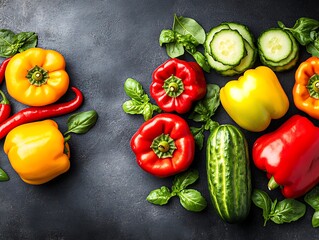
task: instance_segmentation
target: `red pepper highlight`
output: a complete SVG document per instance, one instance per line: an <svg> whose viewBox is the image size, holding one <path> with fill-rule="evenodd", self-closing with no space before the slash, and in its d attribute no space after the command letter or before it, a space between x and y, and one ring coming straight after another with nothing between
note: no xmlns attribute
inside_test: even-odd
<svg viewBox="0 0 319 240"><path fill-rule="evenodd" d="M192 108L192 103L204 97L206 93L206 82L204 74L200 66L195 62L188 62L174 58L168 60L158 67L153 73L152 77L153 79L150 88L150 94L160 108L166 112L176 112L180 114L186 113Z"/></svg>
<svg viewBox="0 0 319 240"><path fill-rule="evenodd" d="M31 107L24 109L13 115L5 121L0 125L0 140L4 137L14 128L22 124L28 123L30 122L37 121L53 117L64 115L74 111L82 105L83 99L83 95L81 91L75 87L71 87L72 91L76 94L75 98L69 101L69 102L54 104L46 106L36 107Z"/></svg>
<svg viewBox="0 0 319 240"><path fill-rule="evenodd" d="M280 185L282 188L282 194L287 198L296 198L302 196L319 183L319 128L313 125L311 121L305 117L294 115L274 132L268 133L258 138L254 144L252 153L254 162L257 168L266 171L268 176L270 179L268 187L271 190Z"/></svg>
<svg viewBox="0 0 319 240"><path fill-rule="evenodd" d="M5 122L3 121L7 120L10 115L11 111L11 106L9 101L6 97L4 93L0 90L0 94L2 97L2 101L0 103L0 123Z"/></svg>
<svg viewBox="0 0 319 240"><path fill-rule="evenodd" d="M0 85L3 81L5 76L5 71L8 64L11 59L12 58L8 58L6 59L1 63L0 68Z"/></svg>

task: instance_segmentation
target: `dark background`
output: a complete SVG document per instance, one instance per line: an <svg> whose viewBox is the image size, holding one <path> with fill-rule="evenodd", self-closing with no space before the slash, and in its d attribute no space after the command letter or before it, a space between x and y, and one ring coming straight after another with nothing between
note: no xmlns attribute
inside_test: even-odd
<svg viewBox="0 0 319 240"><path fill-rule="evenodd" d="M191 187L200 191L208 201L208 207L201 213L189 212L182 208L177 198L172 198L167 206L155 206L144 200L150 191L163 185L170 187L174 178L158 179L141 170L135 162L135 157L129 146L130 138L143 122L142 116L134 116L123 113L121 104L128 99L123 90L124 81L129 77L139 80L148 94L152 71L168 58L164 48L159 47L158 38L161 30L172 26L174 13L197 20L206 31L224 21L233 21L246 24L256 37L265 29L277 26L277 21L281 20L288 26L292 26L299 17L319 18L319 5L314 0L292 1L269 0L265 1L235 1L227 0L217 1L199 0L195 1L149 0L116 0L64 1L0 0L0 28L10 29L15 32L28 31L36 31L39 36L38 46L59 51L64 55L71 80L71 84L81 89L85 97L85 102L78 111L95 109L99 115L99 119L95 127L85 135L73 135L70 141L71 149L71 170L45 185L35 186L24 184L12 169L4 152L0 151L0 165L10 176L10 181L0 183L0 239L229 239L308 239L319 239L319 230L311 227L312 210L308 205L306 215L296 222L280 225L269 222L264 228L261 210L253 206L247 220L240 224L226 224L216 214L210 202L205 169L205 150L197 151L192 167L200 171L200 179ZM291 101L288 113L281 119L273 121L265 132L272 131L295 113L304 114L296 109L292 101L291 89L294 83L294 69L277 75ZM253 186L266 191L266 175L252 165ZM224 77L212 72L206 75L207 82L217 84L221 87L228 81L237 77ZM220 123L233 123L221 105L213 118ZM245 132L250 148L257 137L264 133ZM67 116L56 118L62 132L66 130ZM25 107L10 98L15 112ZM310 56L302 47L299 63ZM283 199L278 189L277 190L268 194L273 198ZM74 96L70 90L60 101L66 101ZM187 54L185 60L193 60ZM5 91L5 83L0 87Z"/></svg>

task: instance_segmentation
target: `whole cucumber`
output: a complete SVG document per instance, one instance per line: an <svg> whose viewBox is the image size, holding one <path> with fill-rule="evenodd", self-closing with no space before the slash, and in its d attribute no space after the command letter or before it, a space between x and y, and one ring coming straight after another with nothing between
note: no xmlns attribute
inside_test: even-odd
<svg viewBox="0 0 319 240"><path fill-rule="evenodd" d="M251 203L251 175L248 149L246 140L242 132L236 127L229 124L225 124L217 127L211 132L207 141L207 161L206 165L207 171L208 187L212 203L217 212L223 220L229 223L235 223L244 220L249 214Z"/></svg>

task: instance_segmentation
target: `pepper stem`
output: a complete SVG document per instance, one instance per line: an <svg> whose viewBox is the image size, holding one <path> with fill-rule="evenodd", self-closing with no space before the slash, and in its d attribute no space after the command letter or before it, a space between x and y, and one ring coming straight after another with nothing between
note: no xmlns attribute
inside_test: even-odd
<svg viewBox="0 0 319 240"><path fill-rule="evenodd" d="M167 95L171 97L177 97L181 94L182 94L184 90L184 86L183 81L179 78L173 75L172 74L169 78L164 81L164 83L163 87Z"/></svg>
<svg viewBox="0 0 319 240"><path fill-rule="evenodd" d="M0 103L1 104L10 104L9 100L7 98L4 93L0 90L0 94L2 98L1 102Z"/></svg>
<svg viewBox="0 0 319 240"><path fill-rule="evenodd" d="M274 176L272 176L269 181L268 184L268 188L269 190L273 190L277 188L278 186L279 188L279 184L275 181Z"/></svg>
<svg viewBox="0 0 319 240"><path fill-rule="evenodd" d="M319 99L319 74L314 74L314 75L310 77L308 82L307 87L309 94L312 98Z"/></svg>
<svg viewBox="0 0 319 240"><path fill-rule="evenodd" d="M174 141L168 134L161 134L161 135L155 138L152 143L150 147L152 148L154 152L159 158L163 158L172 157L174 152L176 148Z"/></svg>
<svg viewBox="0 0 319 240"><path fill-rule="evenodd" d="M30 84L37 86L40 86L46 83L49 77L48 72L44 69L36 65L36 66L29 70L27 75L26 76L27 79L29 80Z"/></svg>

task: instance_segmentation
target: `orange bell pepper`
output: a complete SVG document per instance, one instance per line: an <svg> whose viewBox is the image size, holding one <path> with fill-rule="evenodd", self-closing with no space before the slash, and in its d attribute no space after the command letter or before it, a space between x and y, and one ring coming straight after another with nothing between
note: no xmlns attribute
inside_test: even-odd
<svg viewBox="0 0 319 240"><path fill-rule="evenodd" d="M319 119L319 57L310 57L305 61L301 63L296 71L295 76L295 83L293 89L293 99L296 107L309 115L314 118Z"/></svg>

